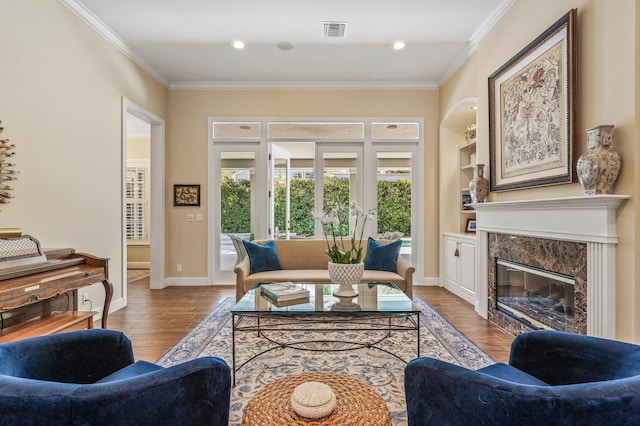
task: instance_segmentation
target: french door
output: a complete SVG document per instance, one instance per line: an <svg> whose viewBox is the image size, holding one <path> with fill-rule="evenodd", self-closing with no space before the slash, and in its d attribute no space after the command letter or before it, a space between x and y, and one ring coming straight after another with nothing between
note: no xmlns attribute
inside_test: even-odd
<svg viewBox="0 0 640 426"><path fill-rule="evenodd" d="M235 275L233 271L238 259L231 237L233 235L246 240L251 239L261 228L258 218L259 211L265 211L259 206L264 206L266 202L266 165L262 155L259 143L215 143L213 153L214 163L211 186L212 190L211 198L213 214L211 248L209 252L214 254L211 264L214 283L230 283L235 282Z"/></svg>
<svg viewBox="0 0 640 426"><path fill-rule="evenodd" d="M403 238L401 254L416 267L416 276L422 276L422 233L424 217L420 214L424 196L422 192L423 134L421 120L346 120L342 122L331 122L300 120L272 121L261 119L222 121L209 120L212 127L210 157L209 254L209 276L214 284L230 284L235 282L234 268L237 258L230 234L244 239L287 238L324 238L321 222L313 219L315 214L336 203L346 206L353 202L366 211L376 209L378 214L367 223L362 237Z"/></svg>

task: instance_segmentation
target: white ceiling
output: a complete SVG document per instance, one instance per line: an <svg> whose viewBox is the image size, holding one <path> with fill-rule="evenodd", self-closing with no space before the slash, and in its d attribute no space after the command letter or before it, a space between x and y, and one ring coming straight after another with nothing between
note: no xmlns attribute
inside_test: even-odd
<svg viewBox="0 0 640 426"><path fill-rule="evenodd" d="M516 0L199 0L60 0L167 87L172 88L345 87L436 87L447 79L475 49L479 40ZM322 21L348 22L346 38L322 38L321 33ZM236 38L246 43L245 50L236 50L230 46ZM294 48L288 51L278 49L277 44L284 41L293 44ZM398 51L392 49L393 43L400 40L406 42L406 48Z"/></svg>

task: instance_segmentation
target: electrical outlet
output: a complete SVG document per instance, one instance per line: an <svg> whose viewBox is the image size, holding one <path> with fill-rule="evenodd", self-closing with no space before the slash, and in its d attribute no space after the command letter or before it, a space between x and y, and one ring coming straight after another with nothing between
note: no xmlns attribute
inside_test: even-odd
<svg viewBox="0 0 640 426"><path fill-rule="evenodd" d="M186 216L186 220L187 222L191 222L195 221L195 215L193 214L187 214Z"/></svg>
<svg viewBox="0 0 640 426"><path fill-rule="evenodd" d="M83 305L89 302L90 301L89 297L89 293L82 293L82 303Z"/></svg>
<svg viewBox="0 0 640 426"><path fill-rule="evenodd" d="M177 264L177 272L182 272L182 264Z"/></svg>

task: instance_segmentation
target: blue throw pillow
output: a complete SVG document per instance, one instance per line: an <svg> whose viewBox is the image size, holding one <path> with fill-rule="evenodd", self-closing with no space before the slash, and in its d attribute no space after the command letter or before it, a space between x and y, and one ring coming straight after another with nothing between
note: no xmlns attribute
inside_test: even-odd
<svg viewBox="0 0 640 426"><path fill-rule="evenodd" d="M277 270L282 270L275 247L275 244L273 240L268 241L262 245L253 243L246 240L241 240L246 250L250 263L250 274L266 271Z"/></svg>
<svg viewBox="0 0 640 426"><path fill-rule="evenodd" d="M397 273L397 259L401 248L402 240L396 240L386 244L381 244L369 236L364 266L364 270L377 270Z"/></svg>

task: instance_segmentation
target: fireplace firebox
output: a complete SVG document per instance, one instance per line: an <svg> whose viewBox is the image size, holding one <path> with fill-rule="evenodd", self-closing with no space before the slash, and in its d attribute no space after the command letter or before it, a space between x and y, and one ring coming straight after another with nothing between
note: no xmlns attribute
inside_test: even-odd
<svg viewBox="0 0 640 426"><path fill-rule="evenodd" d="M530 329L548 329L573 332L575 328L575 302L574 293L575 281L573 277L498 258L496 262L496 309L522 323Z"/></svg>

